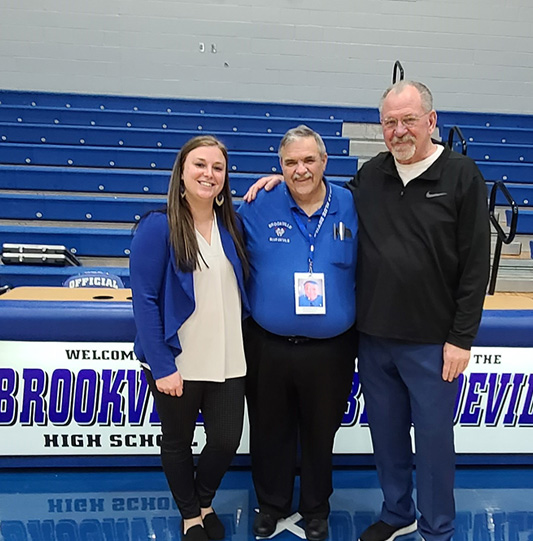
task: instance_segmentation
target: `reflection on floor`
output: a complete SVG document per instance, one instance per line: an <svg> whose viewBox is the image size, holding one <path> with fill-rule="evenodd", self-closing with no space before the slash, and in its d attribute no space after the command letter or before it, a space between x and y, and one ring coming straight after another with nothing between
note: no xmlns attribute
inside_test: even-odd
<svg viewBox="0 0 533 541"><path fill-rule="evenodd" d="M157 470L25 470L0 471L0 541L178 541L180 519L161 472ZM458 471L456 497L457 502L456 541L533 541L533 467L517 468L463 468ZM376 519L381 505L381 497L375 472L371 468L334 471L335 491L331 499L330 541L355 541L364 528ZM215 501L215 508L225 523L228 541L252 541L251 529L256 503L249 470L233 470L227 474ZM294 541L305 536L293 517L284 524L285 528L274 538L279 541ZM404 541L417 539L412 536Z"/></svg>

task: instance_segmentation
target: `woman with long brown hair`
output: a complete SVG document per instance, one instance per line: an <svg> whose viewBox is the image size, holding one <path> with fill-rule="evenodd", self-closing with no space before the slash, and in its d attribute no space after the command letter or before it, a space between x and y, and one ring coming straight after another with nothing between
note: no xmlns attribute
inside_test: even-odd
<svg viewBox="0 0 533 541"><path fill-rule="evenodd" d="M137 331L134 350L143 367L161 422L161 456L163 469L173 496L182 516L182 538L187 541L202 541L225 538L224 526L212 508L212 501L223 476L228 468L240 442L244 409L244 378L246 370L242 340L241 320L248 307L244 286L244 275L248 270L243 241L237 227L228 180L228 155L225 146L213 136L199 136L188 141L178 154L171 176L166 211L151 212L140 221L131 245L130 271L134 313ZM207 442L200 455L195 472L191 447L199 411L203 416Z"/></svg>

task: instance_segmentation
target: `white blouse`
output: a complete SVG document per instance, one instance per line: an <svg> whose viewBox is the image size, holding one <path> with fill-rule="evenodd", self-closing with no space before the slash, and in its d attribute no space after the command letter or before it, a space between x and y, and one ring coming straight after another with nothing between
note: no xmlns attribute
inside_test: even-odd
<svg viewBox="0 0 533 541"><path fill-rule="evenodd" d="M241 302L240 293L233 267L223 251L216 216L212 228L210 245L198 231L196 231L198 246L204 261L200 260L200 269L193 271L195 310L177 332L183 352L176 357L176 365L184 380L223 382L227 379L245 376L246 368L242 335Z"/></svg>

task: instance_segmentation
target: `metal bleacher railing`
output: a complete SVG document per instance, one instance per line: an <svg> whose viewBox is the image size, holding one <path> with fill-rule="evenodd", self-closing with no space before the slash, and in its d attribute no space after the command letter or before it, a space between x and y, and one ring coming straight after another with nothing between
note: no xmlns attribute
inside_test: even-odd
<svg viewBox="0 0 533 541"><path fill-rule="evenodd" d="M510 244L514 239L516 234L519 209L510 193L503 182L498 181L493 184L490 195L489 202L489 215L491 222L497 233L497 238L494 252L492 270L489 283L488 294L491 295L495 294L497 277L500 261L502 248L503 244ZM496 194L500 191L507 201L511 208L510 212L512 213L509 230L506 234L500 224L495 210L496 206Z"/></svg>
<svg viewBox="0 0 533 541"><path fill-rule="evenodd" d="M533 251L533 243L529 240L533 232L533 212L527 208L533 206L533 128L527 127L533 123L531 118L526 116L512 119L521 127L512 127L510 119L504 115L484 115L478 114L466 119L459 130L461 140L454 148L460 144L464 149L468 144L468 155L476 161L486 180L490 194L489 209L491 221L495 232L495 240L493 250L493 265L488 293L493 294L496 289L496 282L503 246L509 246L507 256L512 255L505 262L507 285L502 287L506 290L532 291L531 272L533 268L531 261L519 256L523 253L529 252L530 259ZM456 127L445 122L443 132L448 131L450 146ZM502 227L504 218L508 231ZM500 119L502 125L494 125Z"/></svg>

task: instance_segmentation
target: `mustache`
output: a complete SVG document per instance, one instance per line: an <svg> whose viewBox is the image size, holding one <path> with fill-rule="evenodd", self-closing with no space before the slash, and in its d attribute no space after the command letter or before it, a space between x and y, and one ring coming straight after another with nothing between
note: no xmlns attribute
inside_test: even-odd
<svg viewBox="0 0 533 541"><path fill-rule="evenodd" d="M295 174L294 177L295 180L304 180L312 177L312 174L309 172L304 173L306 174L301 175Z"/></svg>
<svg viewBox="0 0 533 541"><path fill-rule="evenodd" d="M391 141L392 144L410 142L415 144L416 140L413 136L409 134L404 134L406 135L399 137L394 135Z"/></svg>

